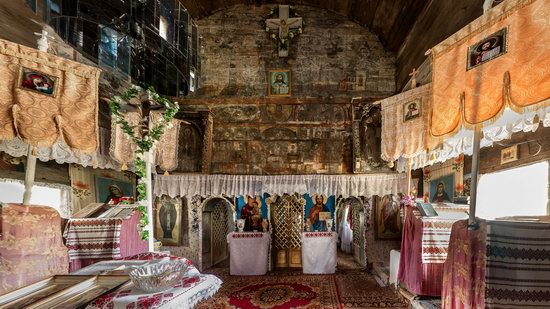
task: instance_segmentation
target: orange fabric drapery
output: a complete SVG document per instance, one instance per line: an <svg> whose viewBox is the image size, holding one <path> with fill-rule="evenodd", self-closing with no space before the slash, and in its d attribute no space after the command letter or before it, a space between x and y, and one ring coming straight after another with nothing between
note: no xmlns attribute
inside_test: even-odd
<svg viewBox="0 0 550 309"><path fill-rule="evenodd" d="M51 147L61 136L71 149L86 152L95 152L98 147L98 89L100 69L89 66L4 40L0 40L0 75L3 79L0 85L0 140L12 140L18 136L25 142L33 146ZM33 89L33 82L45 82L38 87L50 86L53 91L49 92L43 92ZM52 79L49 83L38 75L46 76Z"/></svg>
<svg viewBox="0 0 550 309"><path fill-rule="evenodd" d="M456 132L464 125L469 128L494 121L504 110L506 106L517 112L536 109L549 103L550 95L550 43L550 0L509 0L499 5L432 49L433 63L432 79L433 97L429 149L437 148L442 139ZM503 29L507 31L507 52L493 59L467 70L469 47L473 46Z"/></svg>

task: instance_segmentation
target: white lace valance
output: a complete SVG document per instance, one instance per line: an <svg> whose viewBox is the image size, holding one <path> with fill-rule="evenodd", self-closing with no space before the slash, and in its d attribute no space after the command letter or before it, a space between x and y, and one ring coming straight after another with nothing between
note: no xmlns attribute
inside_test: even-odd
<svg viewBox="0 0 550 309"><path fill-rule="evenodd" d="M182 175L156 176L154 182L154 194L159 195L165 194L172 197L181 196L215 196L224 194L229 196L258 195L265 193L274 194L294 193L305 194L319 194L349 197L350 196L362 196L369 197L375 195L381 196L403 192L406 186L406 176L402 174L370 174L368 175L291 175L269 176L239 175Z"/></svg>
<svg viewBox="0 0 550 309"><path fill-rule="evenodd" d="M520 132L535 132L541 125L545 127L550 127L550 105L537 110L520 114L507 108L502 115L493 123L482 128L483 136L480 144L481 148L492 146L494 142L499 142L511 138L513 133ZM413 170L444 161L457 157L461 154L472 155L473 151L473 138L474 132L463 128L454 136L444 141L440 147L429 152L424 151L411 159L411 167ZM402 172L406 171L407 165L407 158L399 157L397 164L397 171Z"/></svg>
<svg viewBox="0 0 550 309"><path fill-rule="evenodd" d="M63 140L59 139L50 147L35 147L33 151L38 160L45 162L52 160L59 164L67 163L70 164L74 163L85 167L90 166L96 168L120 170L121 165L108 156L108 148L109 140L108 136L109 130L99 127L100 137L100 143L98 151L94 154L77 152L72 150ZM11 140L0 140L0 151L4 152L14 157L19 157L26 156L28 152L28 144L25 143L18 137Z"/></svg>

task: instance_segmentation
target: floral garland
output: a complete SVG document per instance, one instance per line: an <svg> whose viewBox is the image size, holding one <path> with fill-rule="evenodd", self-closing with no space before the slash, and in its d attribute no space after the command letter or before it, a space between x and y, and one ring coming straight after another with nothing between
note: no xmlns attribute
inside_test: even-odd
<svg viewBox="0 0 550 309"><path fill-rule="evenodd" d="M137 210L142 214L138 225L138 229L143 240L149 239L149 232L145 229L149 223L149 219L147 215L147 207L143 204L147 200L146 183L146 168L143 156L152 149L155 143L159 141L165 129L172 127L172 121L179 109L179 105L167 99L162 97L151 87L144 89L138 86L133 86L119 96L114 96L109 102L112 120L121 126L125 134L129 136L132 142L136 144L138 148L136 152L135 161L135 172L138 177L138 182L137 189L138 193L137 204ZM144 91L151 100L163 106L165 109L159 122L153 126L150 130L145 130L138 137L135 133L135 128L130 125L120 110L122 105L136 98Z"/></svg>
<svg viewBox="0 0 550 309"><path fill-rule="evenodd" d="M268 25L266 20L265 24L265 28L266 32L270 34L271 38L279 42L279 48L286 50L288 41L292 39L303 32L302 26L296 28L288 29L288 37L279 37L279 33L278 29L271 29ZM276 8L272 8L267 16L267 19L275 18ZM293 7L289 7L289 15L295 17L301 17L294 11ZM305 22L302 21L302 25L305 25Z"/></svg>

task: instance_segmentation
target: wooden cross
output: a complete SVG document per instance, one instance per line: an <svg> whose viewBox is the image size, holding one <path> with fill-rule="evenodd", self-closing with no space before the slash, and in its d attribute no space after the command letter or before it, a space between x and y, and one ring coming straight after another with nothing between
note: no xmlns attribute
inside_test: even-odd
<svg viewBox="0 0 550 309"><path fill-rule="evenodd" d="M279 34L278 36L279 46L279 57L288 57L289 41L290 37L289 34L289 30L296 29L301 29L302 25L302 17L297 17L289 18L289 5L279 5L279 18L266 19L266 27L271 30L278 30Z"/></svg>
<svg viewBox="0 0 550 309"><path fill-rule="evenodd" d="M413 68L412 72L408 75L411 76L411 89L417 87L417 82L416 77L419 72L419 71L415 69L417 68Z"/></svg>

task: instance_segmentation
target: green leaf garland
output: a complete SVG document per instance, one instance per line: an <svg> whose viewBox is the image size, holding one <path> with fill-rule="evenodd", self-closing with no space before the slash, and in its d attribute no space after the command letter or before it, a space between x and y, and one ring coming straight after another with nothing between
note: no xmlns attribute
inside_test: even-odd
<svg viewBox="0 0 550 309"><path fill-rule="evenodd" d="M138 178L138 182L137 189L138 193L137 202L137 210L142 214L138 225L138 229L143 240L149 239L149 233L146 228L149 223L149 219L147 215L147 207L144 205L147 199L146 184L146 165L143 156L152 149L155 143L159 141L166 127L171 127L171 123L179 109L179 105L161 96L151 87L144 89L138 86L133 86L119 96L114 96L109 102L112 120L121 126L125 134L129 136L130 140L138 146L134 162L135 166L135 173ZM152 127L145 136L137 136L134 131L134 127L132 127L124 117L124 115L120 110L122 105L137 97L145 91L149 98L165 108L159 122Z"/></svg>

